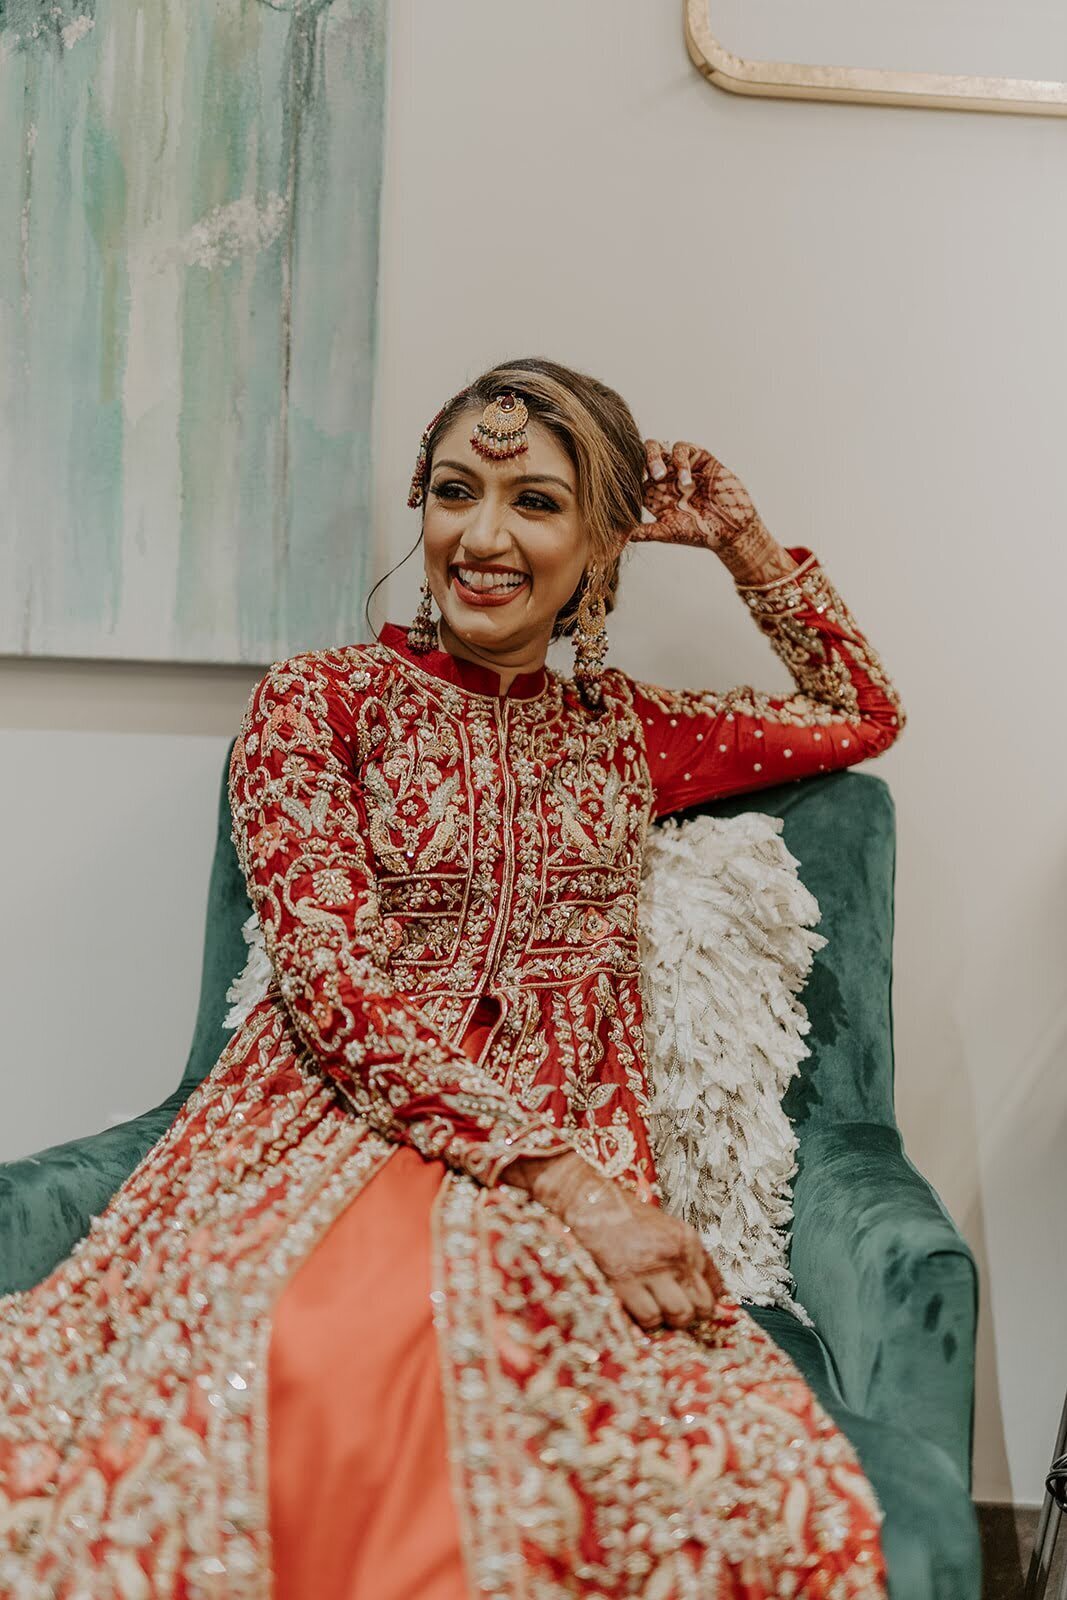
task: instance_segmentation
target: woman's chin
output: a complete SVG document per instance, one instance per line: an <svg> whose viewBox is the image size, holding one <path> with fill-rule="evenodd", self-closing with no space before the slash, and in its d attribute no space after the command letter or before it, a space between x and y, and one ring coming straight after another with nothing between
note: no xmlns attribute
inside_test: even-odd
<svg viewBox="0 0 1067 1600"><path fill-rule="evenodd" d="M528 617L515 615L510 607L498 608L468 608L461 606L449 608L442 613L444 624L456 640L481 650L492 649L505 653L528 647L532 632Z"/></svg>
<svg viewBox="0 0 1067 1600"><path fill-rule="evenodd" d="M444 617L455 638L482 647L489 643L502 648L506 647L514 631L513 624L505 624L503 619L494 616L492 612L469 613Z"/></svg>
<svg viewBox="0 0 1067 1600"><path fill-rule="evenodd" d="M457 635L471 634L479 639L505 639L520 626L526 631L530 618L527 594L521 594L506 604L486 605L469 603L452 593L442 613L445 620Z"/></svg>

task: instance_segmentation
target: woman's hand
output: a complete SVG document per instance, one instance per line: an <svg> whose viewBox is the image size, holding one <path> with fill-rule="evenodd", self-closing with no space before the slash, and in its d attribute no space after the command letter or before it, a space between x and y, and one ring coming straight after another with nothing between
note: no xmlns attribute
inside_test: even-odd
<svg viewBox="0 0 1067 1600"><path fill-rule="evenodd" d="M645 440L646 466L644 504L656 521L636 525L628 536L632 540L688 544L713 549L739 583L763 583L792 571L796 564L765 527L747 490L734 473L708 451L684 440L671 446L656 440Z"/></svg>
<svg viewBox="0 0 1067 1600"><path fill-rule="evenodd" d="M576 1153L514 1163L505 1171L505 1181L516 1183L560 1218L592 1256L632 1317L646 1331L664 1325L680 1329L712 1314L716 1300L722 1293L722 1280L696 1232L686 1224L604 1176Z"/></svg>

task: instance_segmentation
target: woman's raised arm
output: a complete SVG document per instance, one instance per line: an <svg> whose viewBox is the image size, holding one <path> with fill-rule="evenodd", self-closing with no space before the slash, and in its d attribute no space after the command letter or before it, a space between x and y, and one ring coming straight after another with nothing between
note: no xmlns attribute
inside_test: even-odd
<svg viewBox="0 0 1067 1600"><path fill-rule="evenodd" d="M684 442L671 447L648 440L645 504L656 520L633 529L630 539L701 546L714 552L732 574L737 591L793 676L797 692L776 697L743 685L722 693L706 690L672 690L631 680L635 706L642 719L658 817L712 799L855 764L883 751L897 738L906 721L900 698L876 655L811 550L803 546L784 548L769 534L742 482L708 451Z"/></svg>
<svg viewBox="0 0 1067 1600"><path fill-rule="evenodd" d="M370 697L350 651L300 657L272 668L253 691L230 764L229 787L235 844L280 989L298 1034L360 1115L383 1134L492 1184L515 1158L572 1151L572 1142L548 1119L526 1110L430 1025L416 1003L397 992L388 974L388 953L380 918L365 804L355 776L353 749L359 748Z"/></svg>
<svg viewBox="0 0 1067 1600"><path fill-rule="evenodd" d="M642 720L655 797L656 817L713 799L852 765L884 751L897 738L906 721L900 699L878 659L813 553L802 546L788 550L797 563L794 571L768 585L736 587L795 680L796 693L772 696L745 685L720 693L709 690L674 690L644 683L633 683L634 704Z"/></svg>

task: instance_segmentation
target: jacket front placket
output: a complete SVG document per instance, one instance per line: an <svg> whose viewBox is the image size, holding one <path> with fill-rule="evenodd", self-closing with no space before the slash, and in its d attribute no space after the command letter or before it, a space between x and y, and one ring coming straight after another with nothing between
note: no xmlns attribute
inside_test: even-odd
<svg viewBox="0 0 1067 1600"><path fill-rule="evenodd" d="M498 965L510 921L515 881L514 835L516 812L516 787L508 758L510 705L506 697L471 696L472 778L474 789L474 868L471 881L471 895L495 901L486 940L474 963L472 994L459 1026L459 1037L465 1032L483 995L497 1000L499 1011L483 1044L479 1059L485 1059L498 1039L511 1007L507 994L497 985Z"/></svg>

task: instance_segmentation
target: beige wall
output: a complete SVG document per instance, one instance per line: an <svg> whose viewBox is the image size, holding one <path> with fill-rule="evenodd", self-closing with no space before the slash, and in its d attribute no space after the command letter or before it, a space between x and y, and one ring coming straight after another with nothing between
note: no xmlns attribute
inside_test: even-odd
<svg viewBox="0 0 1067 1600"><path fill-rule="evenodd" d="M982 1497L1037 1500L1062 1397L1063 1261L1048 1214L1065 1203L1067 784L1061 669L1067 455L1062 448L1067 311L1060 278L1067 242L1062 126L1044 121L735 100L703 83L683 52L679 7L632 0L544 0L535 10L456 0L448 7L395 0L383 270L378 501L382 571L417 535L404 498L418 432L441 400L484 362L534 350L589 368L627 393L646 432L703 441L741 473L780 539L814 546L896 676L911 718L902 742L875 766L896 794L900 837L895 1003L900 1114L914 1159L937 1184L980 1256L984 1303L976 1487ZM3 970L8 1059L0 1155L25 1151L152 1103L178 1078L192 1024L217 772L251 680L248 672L33 663L0 665L0 726L0 822L7 851ZM711 555L646 547L632 555L608 659L674 684L786 683ZM376 618L408 619L418 583L413 559Z"/></svg>

